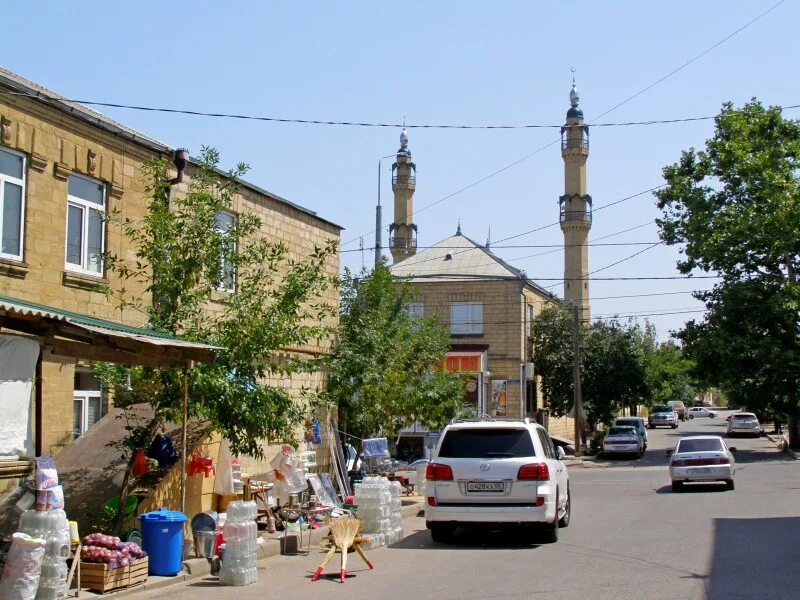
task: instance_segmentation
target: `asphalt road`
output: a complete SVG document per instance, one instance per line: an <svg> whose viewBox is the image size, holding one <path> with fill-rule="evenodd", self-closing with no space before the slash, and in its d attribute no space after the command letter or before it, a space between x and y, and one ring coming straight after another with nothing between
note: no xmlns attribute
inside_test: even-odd
<svg viewBox="0 0 800 600"><path fill-rule="evenodd" d="M684 423L677 429L649 430L649 450L642 460L609 460L594 468L575 468L570 471L573 500L572 521L557 544L537 546L521 532L462 532L452 545L433 545L421 516L406 521L406 539L392 547L368 552L376 568L371 572L351 553L348 565L354 574L343 584L324 578L312 584L309 578L323 556L321 552L308 556L276 557L268 561L256 584L245 588L226 588L209 579L142 594L141 598L193 599L213 593L214 598L367 599L409 599L432 598L447 600L547 598L555 600L692 599L800 599L800 586L796 580L800 565L800 463L785 459L766 438L737 439L736 491L727 491L720 485L691 486L683 493L671 493L664 449L673 446L680 435L725 432L725 411L718 420L698 419ZM329 565L328 573L338 572L338 558Z"/></svg>

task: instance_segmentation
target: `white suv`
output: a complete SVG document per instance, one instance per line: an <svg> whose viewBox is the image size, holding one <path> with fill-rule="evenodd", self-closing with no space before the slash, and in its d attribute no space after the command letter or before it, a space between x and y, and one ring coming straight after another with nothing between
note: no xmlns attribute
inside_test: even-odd
<svg viewBox="0 0 800 600"><path fill-rule="evenodd" d="M427 467L425 518L434 542L450 542L457 526L481 523L524 524L539 529L543 541L550 543L558 541L559 527L568 527L571 507L568 472L562 461L564 454L563 448L555 448L544 427L525 419L513 421L475 421L455 422L447 426L441 435L432 460Z"/></svg>

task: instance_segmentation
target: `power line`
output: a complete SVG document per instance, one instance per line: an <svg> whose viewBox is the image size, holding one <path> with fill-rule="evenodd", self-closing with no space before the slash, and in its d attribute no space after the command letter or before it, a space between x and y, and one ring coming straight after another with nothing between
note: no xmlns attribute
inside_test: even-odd
<svg viewBox="0 0 800 600"><path fill-rule="evenodd" d="M176 114L213 118L257 121L288 124L337 126L372 128L442 129L447 130L508 130L531 129L559 129L574 127L561 124L452 124L431 123L417 124L381 122L344 121L317 119L287 118L234 113L228 113L165 107L136 105L103 101L66 98L57 97L59 101L92 106L149 112ZM683 117L664 119L655 119L639 121L592 123L592 127L622 127L685 123L716 119L720 115ZM41 98L41 95L28 92L4 91L1 94L32 98ZM784 110L799 108L800 104L777 107ZM613 108L616 108L637 96L632 97ZM607 114L615 109L612 108L601 115Z"/></svg>
<svg viewBox="0 0 800 600"><path fill-rule="evenodd" d="M534 277L526 275L525 279L529 280L548 281L644 281L671 280L690 280L721 279L722 275L691 275L624 277L587 277L566 278L558 277ZM466 276L459 274L452 275L433 272L427 274L416 274L408 276L398 276L399 279L408 280L437 278L466 281L495 280L519 281L519 278L513 277L482 276L478 275Z"/></svg>
<svg viewBox="0 0 800 600"><path fill-rule="evenodd" d="M489 249L492 250L500 248L505 249L547 248L582 247L596 247L637 246L653 245L652 241L646 242L627 242L605 243L568 244L530 244L508 245L499 245L492 243ZM446 249L463 250L464 246L452 246L433 245L429 246L417 246L417 250L433 248ZM356 252L360 252L362 248L355 249L341 250L340 253ZM362 250L374 250L374 246L365 246Z"/></svg>
<svg viewBox="0 0 800 600"><path fill-rule="evenodd" d="M787 0L781 0L710 47L636 93L597 116L594 121L608 114L656 86L701 58L751 25L785 2ZM481 179L468 186L414 212L412 216L460 193L518 164L558 142L558 138L548 144ZM344 245L351 243L357 238L347 241Z"/></svg>

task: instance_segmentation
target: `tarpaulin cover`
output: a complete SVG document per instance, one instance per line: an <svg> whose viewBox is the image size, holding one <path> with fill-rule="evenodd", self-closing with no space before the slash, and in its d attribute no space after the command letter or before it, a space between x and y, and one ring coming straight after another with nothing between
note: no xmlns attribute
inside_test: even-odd
<svg viewBox="0 0 800 600"><path fill-rule="evenodd" d="M0 460L16 459L22 456L31 456L34 454L31 415L31 394L36 364L40 350L38 342L20 336L0 335L0 414L4 415L0 422Z"/></svg>
<svg viewBox="0 0 800 600"><path fill-rule="evenodd" d="M362 442L362 450L363 456L367 458L374 457L388 457L389 455L387 438L383 437L384 438L378 438L364 439Z"/></svg>

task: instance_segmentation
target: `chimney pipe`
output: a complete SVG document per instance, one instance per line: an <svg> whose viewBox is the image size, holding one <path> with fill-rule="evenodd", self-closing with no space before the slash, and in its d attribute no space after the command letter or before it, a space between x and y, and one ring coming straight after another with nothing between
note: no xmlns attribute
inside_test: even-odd
<svg viewBox="0 0 800 600"><path fill-rule="evenodd" d="M183 182L183 176L188 163L189 153L188 149L182 148L174 150L173 163L177 170L177 177L169 181L170 185Z"/></svg>

